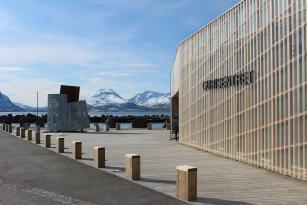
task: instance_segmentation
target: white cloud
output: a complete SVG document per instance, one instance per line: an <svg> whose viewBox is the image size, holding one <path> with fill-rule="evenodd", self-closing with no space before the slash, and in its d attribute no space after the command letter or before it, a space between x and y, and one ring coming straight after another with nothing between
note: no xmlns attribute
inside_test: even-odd
<svg viewBox="0 0 307 205"><path fill-rule="evenodd" d="M15 17L9 13L9 12L5 10L0 8L0 30L3 31L14 31L21 32L20 25Z"/></svg>
<svg viewBox="0 0 307 205"><path fill-rule="evenodd" d="M119 77L123 77L132 76L132 73L124 72L118 72L108 71L110 72L105 72L95 73L94 76L109 77L114 77L112 78Z"/></svg>
<svg viewBox="0 0 307 205"><path fill-rule="evenodd" d="M10 97L12 101L30 105L34 106L35 104L36 106L36 91L40 92L39 93L39 105L42 106L46 106L47 104L47 98L48 94L55 93L59 93L59 89L60 83L54 81L50 79L18 79L14 80L13 78L13 82L4 81L0 81L0 85L1 91L2 92L6 94Z"/></svg>
<svg viewBox="0 0 307 205"><path fill-rule="evenodd" d="M26 71L29 69L27 68L21 67L7 66L2 66L4 67L0 67L0 72L21 72Z"/></svg>

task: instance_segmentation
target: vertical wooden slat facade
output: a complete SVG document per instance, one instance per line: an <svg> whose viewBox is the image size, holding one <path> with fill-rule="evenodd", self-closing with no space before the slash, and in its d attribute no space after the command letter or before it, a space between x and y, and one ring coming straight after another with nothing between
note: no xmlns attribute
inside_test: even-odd
<svg viewBox="0 0 307 205"><path fill-rule="evenodd" d="M240 3L185 40L178 46L172 73L172 87L178 87L179 95L179 134L181 143L223 156L301 179L307 180L307 30L307 0L242 0ZM237 86L208 90L203 89L203 81L234 75L238 72L254 71L254 81L251 85ZM176 93L176 89L172 88L171 94ZM173 86L174 82L178 83Z"/></svg>

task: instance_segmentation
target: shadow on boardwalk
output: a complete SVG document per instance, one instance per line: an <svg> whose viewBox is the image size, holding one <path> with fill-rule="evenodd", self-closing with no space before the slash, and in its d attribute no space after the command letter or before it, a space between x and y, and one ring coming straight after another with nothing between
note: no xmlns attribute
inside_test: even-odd
<svg viewBox="0 0 307 205"><path fill-rule="evenodd" d="M211 198L198 197L197 202L208 204L215 205L253 205L251 204L246 202L236 201L226 200Z"/></svg>
<svg viewBox="0 0 307 205"><path fill-rule="evenodd" d="M174 180L168 180L154 179L146 178L142 178L139 180L143 182L156 183L160 183L167 184L176 185L176 181Z"/></svg>

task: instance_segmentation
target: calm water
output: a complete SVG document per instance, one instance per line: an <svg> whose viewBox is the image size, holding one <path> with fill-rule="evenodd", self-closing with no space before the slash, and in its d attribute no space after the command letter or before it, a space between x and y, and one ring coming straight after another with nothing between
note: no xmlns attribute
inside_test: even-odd
<svg viewBox="0 0 307 205"><path fill-rule="evenodd" d="M128 115L132 116L136 116L153 115L170 115L170 112L164 111L146 112L147 111L129 112L102 112L92 111L88 113L91 117L96 116L106 115L121 116L128 116ZM36 112L0 112L0 116L11 114L14 116L17 115L24 115L31 114L36 115ZM46 112L38 112L39 116L47 114Z"/></svg>
<svg viewBox="0 0 307 205"><path fill-rule="evenodd" d="M152 123L152 128L155 129L162 129L164 125L164 123ZM131 129L132 127L132 123L119 123L121 124L121 128L124 129ZM105 123L98 123L100 128L103 130L104 130L106 126ZM95 124L97 123L90 123L90 128L95 129ZM12 126L17 127L21 125L18 123L12 123ZM30 126L30 127L34 128L36 127L35 123L31 123ZM45 127L47 127L47 124L45 124Z"/></svg>

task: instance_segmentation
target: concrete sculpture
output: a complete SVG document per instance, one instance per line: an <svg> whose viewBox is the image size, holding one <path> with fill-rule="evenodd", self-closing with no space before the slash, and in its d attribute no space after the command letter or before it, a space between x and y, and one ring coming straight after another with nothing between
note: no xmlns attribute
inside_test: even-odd
<svg viewBox="0 0 307 205"><path fill-rule="evenodd" d="M79 101L79 94L80 88L72 86L65 86L61 85L61 94L48 94L48 115L47 117L48 129L53 132L60 131L76 131L84 129L89 127L89 119L86 105L86 101Z"/></svg>

